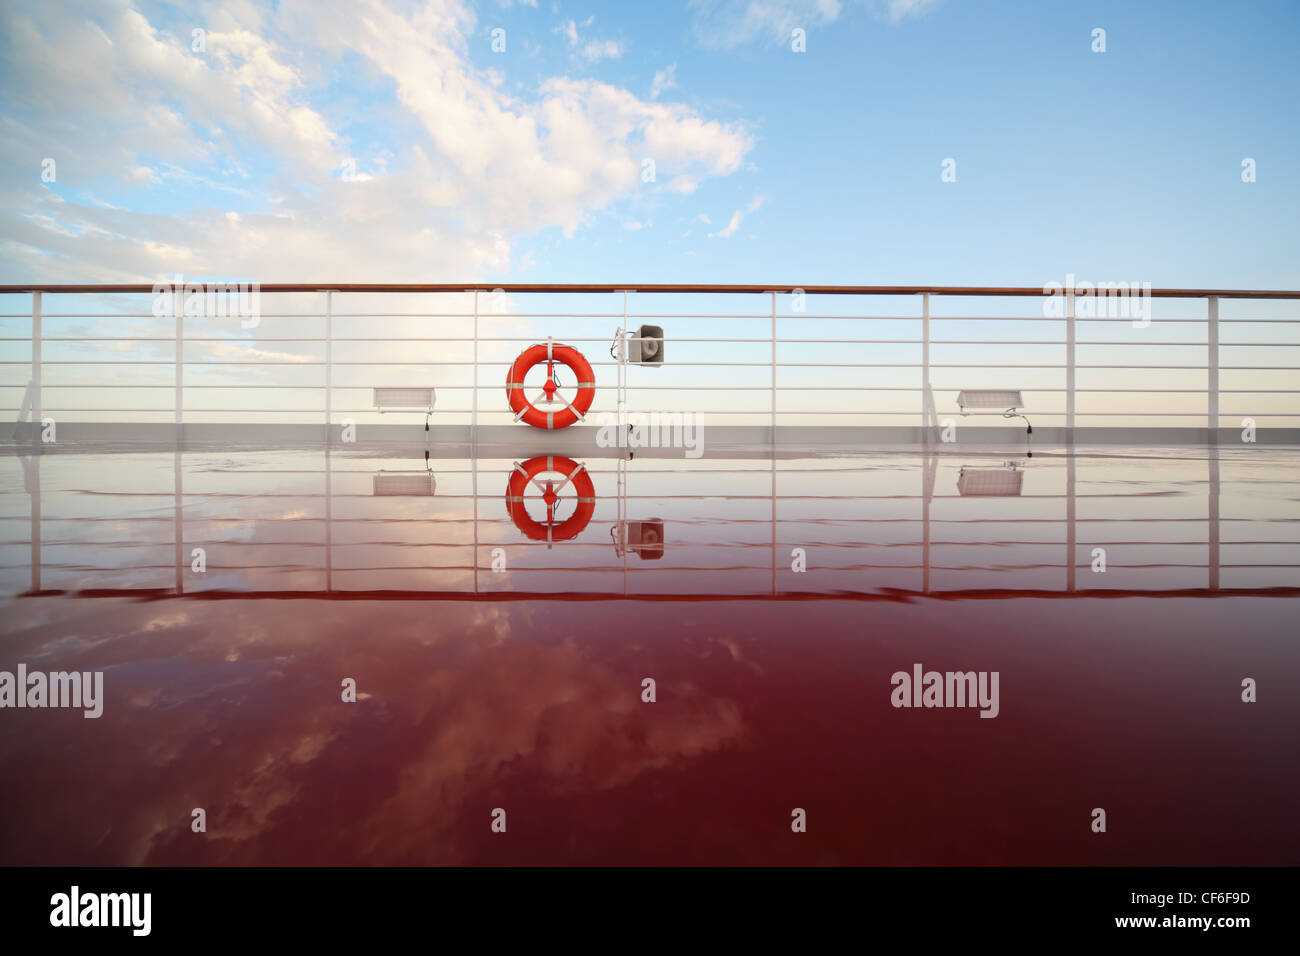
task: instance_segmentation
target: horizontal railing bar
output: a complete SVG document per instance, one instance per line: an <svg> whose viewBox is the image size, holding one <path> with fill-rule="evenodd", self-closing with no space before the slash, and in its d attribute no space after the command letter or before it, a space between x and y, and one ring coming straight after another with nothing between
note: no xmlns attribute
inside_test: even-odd
<svg viewBox="0 0 1300 956"><path fill-rule="evenodd" d="M673 319L705 319L770 320L770 313L661 313L571 313L513 313L479 314L478 319L558 318ZM799 313L795 314L778 314L777 321L835 321L840 320L910 322L921 321L921 316L883 315L828 315ZM1002 322L1019 321L1056 323L1065 321L1059 317L969 315L965 316L931 316L931 322ZM334 313L333 318L449 318L470 319L475 317L473 313ZM147 314L117 313L43 313L43 319L78 318L154 319L160 318ZM1300 318L1292 319L1221 319L1219 324L1300 324ZM1151 324L1205 324L1206 318L1154 318L1143 322ZM324 314L308 313L283 314L260 312L257 318L324 319ZM1076 323L1133 323L1130 318L1090 318L1076 317ZM0 315L0 318L31 318L29 313ZM171 337L147 337L139 340L171 341ZM220 317L199 315L189 317L202 320ZM7 340L18 341L24 339L15 337ZM600 337L587 341L604 341Z"/></svg>
<svg viewBox="0 0 1300 956"><path fill-rule="evenodd" d="M474 548L474 542L372 540L333 543L335 549L364 547L383 548ZM50 547L153 548L170 548L174 546L174 539L155 541L122 540L118 541L58 540L42 542ZM931 545L946 547L1034 546L1061 547L1069 542L1062 540L996 540L968 541L931 539ZM922 541L889 542L877 541L836 542L820 540L810 540L804 543L809 548L851 548L900 549L925 547ZM211 544L263 547L325 547L324 541L282 541L260 540L254 543L239 539L209 540ZM1119 542L1132 547L1206 547L1207 541L1144 540L1139 542ZM688 546L693 549L747 549L753 547L753 542L739 541L723 542L691 541ZM1220 542L1225 546L1278 546L1297 545L1295 541L1252 540L1239 542ZM605 549L610 546L609 540L572 541L569 546ZM501 541L491 546L534 546L545 542L517 541ZM0 540L0 546L27 545L29 541L23 539ZM1079 542L1080 547L1090 546L1095 542ZM1300 567L1300 565L1272 565L1286 567ZM29 567L28 564L6 567ZM1116 544L1111 541L1094 543Z"/></svg>
<svg viewBox="0 0 1300 956"><path fill-rule="evenodd" d="M694 469L638 467L630 477L649 475L686 475L690 476L745 475L768 478L772 474L764 461L752 468L722 468ZM840 475L864 477L876 471L874 467L848 467L844 468L800 468L777 471L782 478L795 478L805 475ZM279 469L204 468L204 472L243 475L308 476L323 477L325 470ZM473 469L457 469L438 467L434 470L438 476L476 474L486 477L498 474L509 476L509 458L483 460L502 463ZM1144 492L1135 493L1077 493L1076 498L1132 500L1164 492ZM171 486L149 492L115 492L96 490L95 495L154 496L175 496ZM375 468L349 468L331 467L331 476L373 476ZM867 500L921 500L920 494L899 495L859 495L855 497ZM617 471L599 462L590 462L587 470L594 475L615 477ZM1223 484L1260 484L1256 479L1224 479ZM27 514L0 516L0 520L29 521ZM347 457L338 461L369 460L387 462L403 460L386 458L370 459ZM1279 478L1262 484L1287 484L1287 480ZM495 495L484 493L477 497L486 500L495 500ZM305 497L325 497L319 493L303 493ZM411 464L421 464L421 459L411 458ZM192 492L194 496L208 493ZM191 452L199 456L205 452ZM777 495L779 501L785 496Z"/></svg>
<svg viewBox="0 0 1300 956"><path fill-rule="evenodd" d="M244 413L298 415L318 415L324 411L324 407L299 409L279 407L275 408L189 408L189 412L195 415ZM776 415L857 415L914 417L915 412L908 410L831 409L800 410L777 408ZM165 407L132 407L64 406L43 409L46 413L95 412L170 413L174 409ZM1083 417L1184 417L1205 418L1205 412L1151 412L1077 411L1075 415ZM657 409L656 414L760 415L771 414L771 410L735 409ZM1259 418L1287 418L1300 417L1300 410L1265 411L1253 409L1240 411L1221 411L1220 418L1250 417ZM334 408L335 413L355 414L379 413L372 407ZM1065 411L1039 410L1034 416L1053 419L1064 417ZM469 414L471 407L440 410L442 414ZM510 415L509 410L491 410L482 413L494 415ZM997 412L963 417L999 417ZM16 406L5 406L0 410L16 412L21 410Z"/></svg>
<svg viewBox="0 0 1300 956"><path fill-rule="evenodd" d="M40 363L44 366L59 365L164 365L171 366L175 364L174 360L147 360L129 361L92 359L84 361L56 361L46 360ZM0 365L16 365L29 366L33 363L29 360L26 361L0 361ZM246 363L230 363L234 364L248 364Z"/></svg>
<svg viewBox="0 0 1300 956"><path fill-rule="evenodd" d="M235 344L289 343L322 344L331 341L338 343L445 342L471 344L473 339L463 336L429 337L336 337L329 339L318 337L186 337L183 342ZM776 344L923 344L923 339L776 338ZM1105 340L1101 341L1077 341L1075 346L1176 347L1207 347L1207 341L1155 341ZM175 343L175 336L161 337L101 336L93 337L62 337L42 336L44 342L113 343L120 342L146 342ZM976 345L1065 346L1065 341L1021 340L931 339L931 345ZM771 344L772 338L721 338L672 336L664 340L676 343L734 343L766 346ZM1219 342L1220 347L1252 348L1257 347L1300 347L1300 342ZM536 336L526 337L479 337L478 342L524 343L536 342ZM584 337L564 336L564 342L605 343L608 337ZM1 342L30 342L30 336L0 338Z"/></svg>
<svg viewBox="0 0 1300 956"><path fill-rule="evenodd" d="M487 565L462 564L442 565L365 565L342 567L335 563L332 568L333 573L454 571L469 572L478 569L487 570ZM769 564L746 564L726 567L676 565L661 567L643 565L633 568L634 575L664 574L676 572L751 573L770 572ZM929 565L930 570L951 572L1013 570L1062 570L1071 566L1057 563L1012 564L996 562L984 565ZM606 565L517 567L511 569L512 573L602 573L619 576L626 572L620 563L612 562ZM816 568L825 573L882 570L915 571L924 569L922 564L863 564L859 563ZM316 565L264 565L242 564L220 568L230 572L266 570L326 574L327 568ZM41 566L46 571L91 574L120 572L116 567L46 563ZM1125 570L1190 569L1208 569L1208 563L1175 563L1161 562L1127 566ZM1292 569L1300 566L1289 564L1221 564L1217 567L1231 569ZM130 571L161 571L173 569L174 565L135 565ZM548 547L547 542L510 542L517 547ZM1083 592L1105 591L1105 587L1085 585ZM201 586L193 589L193 596L202 597L205 589ZM571 541L553 543L569 548L579 546ZM29 565L0 565L0 569L25 568ZM1090 562L1085 561L1073 565L1077 568L1090 567ZM250 597L257 595L259 589L255 588L248 592ZM428 588L429 593L437 593L440 589ZM800 594L798 590L781 593Z"/></svg>
<svg viewBox="0 0 1300 956"><path fill-rule="evenodd" d="M772 312L629 312L624 316L624 312L481 312L477 319L770 319ZM473 319L474 312L333 312L335 319ZM914 323L923 317L912 315L817 315L808 311L776 315L777 321L896 321L900 323ZM929 317L934 324L952 321L975 321L979 323L1064 323L1061 316L982 315L937 315ZM146 312L42 312L43 319L129 319L174 320L176 316L156 316ZM1300 325L1298 319L1219 319L1219 324L1260 325ZM259 319L324 319L324 312L258 312ZM1206 323L1207 319L1144 319L1143 324L1197 325ZM1132 323L1133 319L1110 319L1076 316L1075 323ZM0 319L30 319L31 312L0 313ZM238 315L224 316L197 315L187 319L238 319Z"/></svg>
<svg viewBox="0 0 1300 956"><path fill-rule="evenodd" d="M188 516L186 522L325 523L325 517L255 517ZM1013 518L946 519L931 517L931 524L951 525L986 524L1064 524L1064 518ZM918 518L888 518L778 519L778 521L804 524L815 520L819 524L921 524L924 519ZM1127 518L1077 518L1075 524L1139 523L1207 523L1207 518ZM510 517L479 516L463 518L444 517L425 519L421 523L446 525L455 524L501 524L514 526ZM43 516L42 522L58 521L84 523L119 523L124 519L115 516L105 517L81 516L71 517ZM709 519L709 525L770 526L771 517L745 519L719 517ZM155 517L140 516L127 519L134 523L164 523L171 527L176 522L172 515ZM332 517L333 524L375 523L377 519L368 517L349 518ZM1260 518L1219 518L1220 523L1255 523ZM935 495L931 501L950 500L955 501L966 500L959 496ZM1067 496L1030 496L1042 499L1062 499ZM413 519L395 519L390 520L409 525ZM658 496L639 496L646 500L652 500ZM684 525L698 523L693 521L681 521ZM1253 544L1246 540L1234 544Z"/></svg>
<svg viewBox="0 0 1300 956"><path fill-rule="evenodd" d="M174 343L176 337L172 335L163 337L64 337L42 336L42 341L46 342L57 341L94 342L143 341L149 341ZM32 335L16 337L0 337L0 341L13 342L31 342Z"/></svg>
<svg viewBox="0 0 1300 956"><path fill-rule="evenodd" d="M679 385L628 385L629 390L697 391L702 390L741 391L770 391L770 385ZM921 386L799 385L785 387L791 390L806 391L893 391L916 392L922 391ZM226 389L230 390L271 389L326 391L325 385L212 384L196 384L183 384L182 389ZM44 390L61 389L139 388L174 389L174 384L83 383L57 384L44 383ZM1204 389L1089 388L1078 388L1075 392L1125 394L1134 393L1171 393L1204 394ZM1300 389L1220 389L1221 393L1300 394ZM437 385L439 391L479 389L497 391L502 385L485 383L478 385ZM1067 389L1029 387L1020 389L1023 393L1040 394L1065 393ZM370 391L372 386L332 385L332 391ZM932 391L939 393L958 392L960 387L932 386ZM594 390L616 390L617 386L595 384ZM25 389L26 384L7 384L0 388Z"/></svg>
<svg viewBox="0 0 1300 956"><path fill-rule="evenodd" d="M296 415L320 415L325 408L196 408L187 409L194 415L244 413ZM915 417L912 410L824 409L810 410L789 410L778 408L775 415L849 415ZM50 413L89 412L122 412L167 414L174 411L170 407L135 407L69 406L42 409ZM1077 417L1184 417L1205 418L1205 412L1168 412L1152 411L1140 412L1076 411ZM762 415L771 414L771 410L736 409L693 409L657 409L657 414ZM1269 411L1253 410L1220 412L1220 417L1287 418L1300 417L1300 409L1286 411ZM359 408L334 408L335 413L352 414L378 413L372 406ZM1065 416L1065 411L1038 411L1035 417L1058 418ZM470 414L472 407L439 410L441 414ZM483 414L506 415L512 414L507 410L487 410ZM20 407L10 406L0 410L18 412ZM965 417L998 417L996 412L986 415Z"/></svg>
<svg viewBox="0 0 1300 956"><path fill-rule="evenodd" d="M316 408L299 409L285 408L217 408L213 409L201 408L187 408L186 411L193 414L230 413L242 412L253 413L276 413L288 416L297 415L319 415L324 412L324 407ZM170 415L174 413L173 407L138 408L106 408L97 406L95 407L70 407L42 408L43 412L88 412L92 411L119 412L135 412L139 413L150 412ZM198 421L191 424L203 424ZM375 411L371 408L364 411ZM288 424L303 424L289 422Z"/></svg>
<svg viewBox="0 0 1300 956"><path fill-rule="evenodd" d="M203 360L187 360L178 364L186 366L232 366L324 367L328 364L338 367L369 367L392 366L421 367L456 367L480 365L511 366L513 362L485 360L478 363L470 361L336 361L329 363L322 361L306 361L296 362L261 360L235 360L225 361ZM778 362L776 368L918 368L918 363L818 363ZM1068 366L1060 364L1021 363L931 363L930 368L996 369L1011 368L1062 369ZM175 360L46 360L42 366L95 365L176 365ZM1204 370L1206 366L1075 364L1075 369ZM704 367L773 367L771 362L686 362L672 362L674 366ZM1220 366L1220 370L1263 370L1300 371L1298 366ZM589 362L592 367L616 367L619 363L612 361ZM0 361L0 365L30 366L31 361Z"/></svg>
<svg viewBox="0 0 1300 956"><path fill-rule="evenodd" d="M709 390L736 391L770 391L770 385L755 386L665 385L628 385L629 390L667 390L686 391ZM325 391L325 385L209 384L183 384L182 389L228 389L233 390L256 389L287 389ZM175 389L174 384L146 384L136 385L116 383L96 384L92 383L52 385L46 382L43 389L152 388ZM799 390L878 391L921 391L920 386L798 386ZM487 383L478 385L437 385L437 391L475 389L497 391L504 385ZM332 385L332 391L371 391L372 386ZM616 390L617 385L592 385L595 390ZM1041 392L1064 391L1063 389L1021 389L1028 392ZM26 389L26 384L0 385L0 388ZM935 391L957 391L957 388L936 388Z"/></svg>
<svg viewBox="0 0 1300 956"><path fill-rule="evenodd" d="M1076 364L1075 369L1127 369L1150 370L1206 370L1206 366L1201 365L1193 366L1167 365L1094 365ZM975 365L970 367L978 368L983 366Z"/></svg>
<svg viewBox="0 0 1300 956"><path fill-rule="evenodd" d="M692 501L715 500L748 501L773 501L771 494L714 494L702 495L680 494L629 494L624 495L612 494L598 494L593 497L600 501L616 501L621 498L649 501L664 499ZM327 496L319 492L272 492L252 494L229 492L187 492L184 496L185 501L225 499L243 500L300 499L324 500ZM776 502L843 501L922 501L920 495L843 495L784 494L776 496ZM95 491L96 497L173 498L175 493L167 489L154 492L129 492ZM1139 500L1149 495L1145 493L1134 495L1097 493L1076 495L1076 499L1099 500ZM190 521L221 520L297 520L253 517L188 516ZM372 500L376 496L366 493L332 492L329 500L350 499ZM1069 496L1062 494L1026 494L1015 496L1022 500L1066 500ZM476 500L472 493L449 493L434 496L446 500L471 501ZM777 517L777 522L795 524L814 522L822 523L825 519L803 517L791 518ZM412 519L394 517L389 519L363 518L352 519L336 518L330 519L336 521L354 520L383 521L404 524ZM932 501L966 501L962 496L936 494L931 496ZM1096 520L1131 520L1140 522L1147 520L1182 520L1206 522L1207 517L1180 519L1091 519ZM498 495L478 494L477 501L499 501ZM113 519L116 520L168 520L144 516ZM982 519L1017 524L1020 518ZM429 518L423 520L435 523L451 520L473 520L465 519ZM45 515L42 520L83 520ZM83 493L84 489L66 489L63 493ZM363 477L375 472L346 472ZM12 516L9 520L26 521L26 516ZM435 471L434 475L457 474L463 473ZM920 521L920 518L880 519ZM771 518L755 519L758 523L771 522ZM1065 524L1064 518L1036 520L1053 520ZM749 472L756 477L761 477L763 472ZM508 473L495 472L503 477L508 477ZM720 518L716 519L725 522L735 519ZM416 469L409 472L424 474ZM932 517L931 521L946 520ZM1236 543L1254 544L1258 541ZM947 519L959 523L961 519ZM1282 542L1299 545L1300 542ZM110 520L94 518L84 520ZM606 471L598 474L612 475Z"/></svg>
<svg viewBox="0 0 1300 956"><path fill-rule="evenodd" d="M1047 297L1043 287L809 285L797 284L736 284L598 283L324 283L257 283L260 293L292 292L385 293L491 293L497 289L505 293L620 293L625 292L658 293L744 294L790 293L797 289L808 295L919 295L988 297ZM115 284L0 284L0 294L35 292L50 293L156 293L155 283ZM1176 298L1300 299L1300 291L1274 290L1188 289L1144 289L1140 290L1143 297ZM1119 297L1105 295L1102 289L1096 298ZM164 283L168 292L173 288Z"/></svg>
<svg viewBox="0 0 1300 956"><path fill-rule="evenodd" d="M1188 417L1205 418L1205 412L1178 413L1174 412L1117 412L1099 411L1095 412L1081 411L1076 411L1076 416L1083 417ZM1065 413L1038 413L1042 415L1061 415ZM1288 413L1292 415L1300 414L1300 413ZM1257 417L1266 417L1262 415Z"/></svg>

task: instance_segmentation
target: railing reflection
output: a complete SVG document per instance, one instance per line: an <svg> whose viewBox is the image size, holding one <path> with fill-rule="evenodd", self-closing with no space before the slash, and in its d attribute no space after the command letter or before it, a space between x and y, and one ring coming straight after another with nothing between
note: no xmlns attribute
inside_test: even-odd
<svg viewBox="0 0 1300 956"><path fill-rule="evenodd" d="M68 503L87 491L63 488L41 493L42 455L19 458L30 509L30 583L25 593L177 594L480 595L485 597L554 592L556 580L565 593L772 596L974 593L988 588L963 586L963 575L990 574L997 588L1025 593L1214 593L1221 590L1222 524L1260 520L1270 529L1289 528L1295 517L1221 518L1220 459L1179 462L1174 478L1207 499L1202 515L1144 513L1158 492L1131 482L1122 493L1078 494L1075 452L1049 453L1031 463L972 461L929 453L902 456L891 477L878 464L830 467L812 460L721 461L684 470L651 460L580 463L554 456L537 469L523 463L444 460L409 469L345 459L344 488L340 488L339 456L326 449L311 455L312 468L248 470L245 475L272 474L269 485L289 491L185 490L187 452L173 451L169 512L112 507L114 496L139 498L143 492L92 491L99 514L69 514ZM1276 561L1228 563L1243 591L1300 585L1300 563ZM113 547L157 547L156 532L170 524L172 563L120 561ZM1110 574L1079 588L1078 568L1096 570L1095 561L1079 554L1081 530L1087 548L1112 535ZM1300 542L1237 536L1227 546L1271 557L1280 545L1288 559ZM191 573L191 553L197 546L228 553L207 579ZM984 565L935 556L937 551L977 555L982 547L995 549L1000 557ZM900 471L920 480L915 495L899 494ZM1163 551L1126 566L1121 556L1144 550ZM954 485L937 485L939 466L956 471ZM162 570L175 573L172 587L150 587ZM802 548L807 571L792 568L788 554ZM534 518L520 498L541 492ZM100 526L125 533L125 540L105 541ZM1152 588L1149 573L1162 569L1172 577ZM1045 490L1063 471L1064 495ZM493 565L498 552L509 556L504 576ZM1173 530L1153 541L1152 522ZM609 572L622 576L621 587L610 588ZM1189 550L1203 552L1203 560L1184 561ZM633 478L649 493L628 493ZM1115 522L1132 524L1126 539ZM233 539L216 529L239 528ZM52 542L42 526L59 529ZM293 505L275 514L281 498ZM718 488L737 481L735 494ZM74 521L75 536L61 532Z"/></svg>

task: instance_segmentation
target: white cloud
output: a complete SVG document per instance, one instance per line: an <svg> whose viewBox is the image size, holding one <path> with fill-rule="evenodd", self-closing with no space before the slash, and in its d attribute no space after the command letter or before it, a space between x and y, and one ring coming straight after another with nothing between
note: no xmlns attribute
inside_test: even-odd
<svg viewBox="0 0 1300 956"><path fill-rule="evenodd" d="M139 184L158 184L162 181L151 167L145 165L141 165L136 167L128 173L128 178L133 182Z"/></svg>
<svg viewBox="0 0 1300 956"><path fill-rule="evenodd" d="M727 225L717 232L709 234L711 238L729 238L735 234L747 215L754 213L765 203L765 196L757 196L742 210L734 211ZM706 216L705 221L708 221Z"/></svg>
<svg viewBox="0 0 1300 956"><path fill-rule="evenodd" d="M665 68L656 72L653 76L650 93L652 99L657 98L662 92L676 87L675 74L677 64L673 63Z"/></svg>
<svg viewBox="0 0 1300 956"><path fill-rule="evenodd" d="M835 21L841 12L840 0L689 0L695 36L704 46L727 48L738 46L760 38L771 41L788 41L794 28L812 29Z"/></svg>
<svg viewBox="0 0 1300 956"><path fill-rule="evenodd" d="M688 195L695 192L699 185L699 180L695 177L684 173L673 178L663 186L665 191L684 195Z"/></svg>
<svg viewBox="0 0 1300 956"><path fill-rule="evenodd" d="M284 0L272 13L235 3L210 13L206 55L191 53L188 33L172 37L118 0L88 0L87 17L51 5L0 5L0 44L6 81L0 93L0 235L5 236L3 268L12 278L53 281L147 281L177 271L270 281L315 277L375 281L474 277L509 267L514 241L539 229L558 228L571 235L599 211L639 191L641 157L652 156L672 191L688 192L704 179L729 175L743 167L753 139L743 125L707 119L686 106L644 100L624 89L590 79L552 78L525 97L505 93L468 60L475 15L461 0L434 0L395 8L380 0L328 7L304 0ZM329 83L344 55L354 55L374 86L391 85L395 102L386 105L404 135L378 152L346 140L347 111L335 111ZM148 213L95 204L95 188L144 187L145 168L156 182ZM40 183L40 157L53 155L58 161L58 189ZM226 218L231 193L244 200L237 218ZM345 161L356 156L357 176L340 177Z"/></svg>
<svg viewBox="0 0 1300 956"><path fill-rule="evenodd" d="M730 48L758 40L789 43L793 28L812 30L836 22L846 6L838 0L689 0L688 6L692 13L692 26L696 39L705 47ZM896 23L909 16L922 16L938 6L940 0L847 0L847 5L865 6L874 16Z"/></svg>
<svg viewBox="0 0 1300 956"><path fill-rule="evenodd" d="M579 36L577 23L572 18L553 31L565 35L571 52L590 63L598 62L603 59L615 59L621 56L624 51L622 46L618 41L589 39L584 42ZM588 27L594 20L593 15L581 24Z"/></svg>
<svg viewBox="0 0 1300 956"><path fill-rule="evenodd" d="M891 21L896 23L908 16L922 16L929 12L939 5L940 0L888 0L887 16Z"/></svg>
<svg viewBox="0 0 1300 956"><path fill-rule="evenodd" d="M730 238L737 230L743 220L743 215L741 211L737 210L733 214L727 226L718 232L710 234L711 237Z"/></svg>
<svg viewBox="0 0 1300 956"><path fill-rule="evenodd" d="M617 41L611 40L600 41L592 40L582 45L580 52L583 58L590 62L596 62L602 59L612 59L620 57L623 52L623 48Z"/></svg>

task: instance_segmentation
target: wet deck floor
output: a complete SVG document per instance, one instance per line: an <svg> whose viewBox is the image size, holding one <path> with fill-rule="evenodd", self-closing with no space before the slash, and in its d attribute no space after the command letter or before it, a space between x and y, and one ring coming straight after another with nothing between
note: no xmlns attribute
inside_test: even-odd
<svg viewBox="0 0 1300 956"><path fill-rule="evenodd" d="M475 863L1300 864L1300 663L1294 619L1300 587L1300 453L1290 448L1040 450L1032 460L900 452L799 459L589 461L594 513L567 541L530 540L505 499L514 460L432 460L430 482L423 461L323 450L72 454L0 459L0 590L5 594L0 671L103 671L103 716L53 709L0 710L0 863ZM899 707L894 674L931 671L998 675L996 707ZM573 482L559 491L556 524L573 514ZM192 809L206 810L207 832L191 831ZM1257 703L1242 702L1244 679L1256 681ZM357 702L341 700L344 679L356 680ZM807 833L791 832L794 810L806 812ZM525 504L534 523L547 515L540 499ZM1094 809L1106 810L1106 833L1093 832ZM492 832L495 809L505 810L506 833Z"/></svg>

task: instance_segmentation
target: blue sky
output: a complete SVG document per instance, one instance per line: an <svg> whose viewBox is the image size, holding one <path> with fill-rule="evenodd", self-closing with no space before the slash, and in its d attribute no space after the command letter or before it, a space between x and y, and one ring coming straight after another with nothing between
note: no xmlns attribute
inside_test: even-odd
<svg viewBox="0 0 1300 956"><path fill-rule="evenodd" d="M254 282L629 282L1044 286L1068 279L1192 288L1300 289L1300 145L1296 122L1298 4L1291 2L974 2L970 0L688 0L648 3L551 0L282 0L276 1L59 0L0 4L0 282L153 282L169 278ZM734 401L765 417L770 347L720 341L768 334L766 297L639 297L632 311L690 314L668 322L673 368L636 371L651 400L698 411L718 404L717 383L752 388ZM280 297L257 329L214 324L215 342L186 345L186 420L202 417L204 399L278 416L303 394L265 391L297 382L318 389L319 345L284 340L321 335L322 296ZM133 406L170 421L173 325L152 319L144 299L112 301L121 321L78 317L79 303L48 297L46 336L156 336L152 342L46 342L46 406L70 414L105 407L90 384L131 376ZM933 382L948 409L957 388L1003 385L1007 368L967 368L997 361L1037 366L1015 372L1038 414L1061 415L1061 326L998 322L1041 303L936 299L934 314L981 317L934 325ZM836 403L910 423L918 415L918 343L782 343L781 361L821 363L781 371L789 414L819 415ZM1080 385L1200 390L1204 355L1205 325L1169 323L1079 350ZM499 378L522 342L570 336L599 361L614 322L530 316L617 309L616 300L515 296L492 326L511 339L479 352L481 406L501 415ZM1300 346L1272 347L1284 326L1242 324L1224 327L1224 415L1294 416L1288 398L1245 391L1294 388L1293 356ZM380 356L408 364L335 370L335 415L366 408L371 384L439 385L466 410L469 348L402 343ZM918 300L820 299L804 318L781 296L781 337L917 339L916 319L873 325L816 318L830 312L917 316ZM377 318L441 303L351 298L361 334L418 337L432 327L468 337L470 319ZM29 296L5 303L0 389L16 408L30 375ZM1286 303L1225 303L1224 315L1295 315ZM1205 395L1170 392L1165 410L1194 418L1204 413ZM1156 317L1201 320L1205 303L1160 300ZM841 389L869 378L877 394L796 393L800 384ZM1092 414L1129 414L1127 397L1090 397ZM1080 343L1113 339L1118 327L1081 324ZM968 339L1018 339L1057 344L971 346ZM260 384L246 394L203 392L204 385ZM87 366L126 353L136 365ZM1255 161L1256 182L1242 181L1244 159ZM700 317L742 311L760 321ZM792 50L793 29L804 30L806 50ZM1094 30L1105 30L1105 52L1094 52ZM256 367L265 357L304 367Z"/></svg>
<svg viewBox="0 0 1300 956"><path fill-rule="evenodd" d="M807 0L618 3L510 2L190 4L70 2L5 4L2 68L5 280L145 279L175 273L281 281L334 277L402 281L736 281L1041 285L1066 275L1168 286L1297 287L1300 163L1294 101L1300 77L1294 52L1300 9L1295 3L1087 3ZM791 25L807 30L806 53L791 51ZM41 182L41 161L57 160L57 181ZM1256 160L1257 182L1241 182L1241 161ZM957 182L941 182L943 159L956 160ZM1091 51L1096 27L1106 29L1106 53ZM206 50L190 49L194 27L206 29ZM656 159L655 182L640 177L645 157ZM493 29L505 30L505 52L492 51Z"/></svg>

